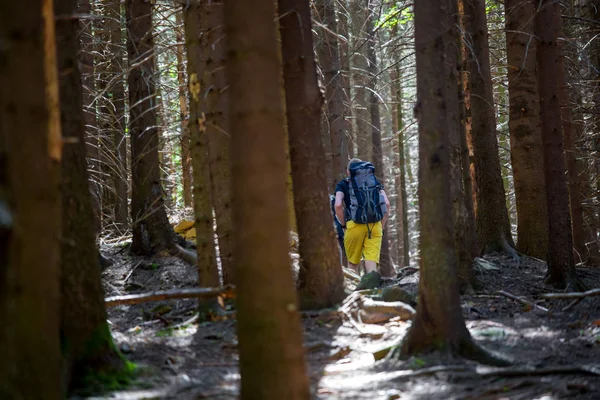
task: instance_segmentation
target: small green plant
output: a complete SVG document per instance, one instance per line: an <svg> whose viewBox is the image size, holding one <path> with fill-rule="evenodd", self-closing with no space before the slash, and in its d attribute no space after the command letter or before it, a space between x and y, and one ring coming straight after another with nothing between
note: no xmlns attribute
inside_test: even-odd
<svg viewBox="0 0 600 400"><path fill-rule="evenodd" d="M151 266L151 270L155 271L158 270L159 266L157 263L152 263Z"/></svg>

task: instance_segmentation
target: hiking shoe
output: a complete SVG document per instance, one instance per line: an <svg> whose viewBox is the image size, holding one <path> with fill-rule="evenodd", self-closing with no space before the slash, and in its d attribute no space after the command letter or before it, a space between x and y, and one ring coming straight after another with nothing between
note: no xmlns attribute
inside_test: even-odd
<svg viewBox="0 0 600 400"><path fill-rule="evenodd" d="M375 289L381 286L382 279L381 275L376 271L372 271L362 276L361 280L357 286L355 290Z"/></svg>

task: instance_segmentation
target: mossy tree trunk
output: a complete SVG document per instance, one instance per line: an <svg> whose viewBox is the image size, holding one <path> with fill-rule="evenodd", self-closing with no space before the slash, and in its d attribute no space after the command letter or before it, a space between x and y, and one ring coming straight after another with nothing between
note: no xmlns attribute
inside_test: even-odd
<svg viewBox="0 0 600 400"><path fill-rule="evenodd" d="M547 256L548 272L547 282L561 288L578 289L579 285L575 273L568 187L566 179L566 163L563 145L563 133L561 117L561 107L559 90L563 89L564 69L559 64L565 63L558 41L561 25L560 4L543 0L537 10L536 35L539 39L537 56L538 80L538 87L540 98L542 133L545 167L545 180L547 192L547 202L549 225L548 258Z"/></svg>
<svg viewBox="0 0 600 400"><path fill-rule="evenodd" d="M546 200L546 189L544 179L544 170L539 98L537 86L537 71L536 64L537 42L534 36L535 11L537 2L533 0L507 0L505 10L509 95L509 127L511 150L511 160L514 179L518 225L517 248L520 252L542 259L546 259L548 248L548 220Z"/></svg>
<svg viewBox="0 0 600 400"><path fill-rule="evenodd" d="M174 233L168 221L162 193L159 163L159 138L157 113L159 105L157 104L155 78L155 63L152 21L152 4L145 0L126 0L125 5L128 37L127 42L130 69L128 77L130 113L129 128L131 139L132 200L131 207L133 230L133 239L131 248L134 253L149 255L171 249L173 245Z"/></svg>
<svg viewBox="0 0 600 400"><path fill-rule="evenodd" d="M208 27L210 21L214 18L214 14L220 12L221 3L201 0L190 3L184 10L184 21L186 32L186 42L188 61L190 112L190 130L193 182L193 199L195 215L195 222L199 280L200 285L211 287L219 285L219 276L214 243L213 210L210 173L209 168L208 124L213 125L210 133L214 135L214 110L206 98L211 95L213 80L211 69L214 63L213 55L210 49L214 38Z"/></svg>
<svg viewBox="0 0 600 400"><path fill-rule="evenodd" d="M0 179L0 340L2 347L0 362L0 399L61 399L60 310L60 267L61 199L59 189L59 174L61 154L61 141L58 84L56 65L54 14L51 0L34 0L26 2L3 2L0 8L0 41L3 45L0 55Z"/></svg>
<svg viewBox="0 0 600 400"><path fill-rule="evenodd" d="M225 25L229 46L227 76L230 87L230 110L234 219L234 255L236 268L237 310L237 329L239 341L241 384L241 399L309 399L309 388L303 356L301 324L297 310L297 297L290 268L291 261L288 252L288 214L286 198L285 121L283 95L281 84L281 58L277 36L275 3L271 0L239 1L225 1Z"/></svg>
<svg viewBox="0 0 600 400"><path fill-rule="evenodd" d="M61 325L60 329L63 357L64 384L75 389L87 383L96 375L119 374L125 368L125 363L112 341L108 325L96 246L90 193L88 189L88 175L85 165L84 122L82 103L82 85L77 60L79 42L77 37L79 20L70 18L58 18L56 25L57 42L62 43L58 49L58 62L62 134L64 138L71 139L63 148L61 186L63 198L62 205L63 216L61 242L62 259L61 308ZM55 0L55 15L72 15L76 10L76 0Z"/></svg>
<svg viewBox="0 0 600 400"><path fill-rule="evenodd" d="M325 169L325 156L321 138L321 108L323 101L317 80L316 66L313 55L312 25L310 15L309 1L304 0L279 0L280 29L283 59L283 70L293 187L295 212L297 220L299 238L300 266L298 286L302 308L322 308L329 307L341 301L344 296L343 287L343 276L334 231L332 227L332 217L329 205Z"/></svg>
<svg viewBox="0 0 600 400"><path fill-rule="evenodd" d="M468 34L468 65L471 97L470 98L473 147L476 185L476 225L480 252L499 250L509 250L514 248L501 173L496 134L496 128L489 55L488 32L484 0L464 0L465 30Z"/></svg>

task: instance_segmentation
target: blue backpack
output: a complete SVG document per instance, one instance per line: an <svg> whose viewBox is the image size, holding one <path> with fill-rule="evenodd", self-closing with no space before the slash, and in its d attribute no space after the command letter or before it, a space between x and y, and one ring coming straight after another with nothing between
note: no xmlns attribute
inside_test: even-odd
<svg viewBox="0 0 600 400"><path fill-rule="evenodd" d="M348 204L348 219L360 224L369 224L378 222L382 220L387 210L384 196L379 192L383 189L383 185L379 182L375 176L375 168L371 162L360 162L352 163L350 167L349 188L350 200L345 204Z"/></svg>

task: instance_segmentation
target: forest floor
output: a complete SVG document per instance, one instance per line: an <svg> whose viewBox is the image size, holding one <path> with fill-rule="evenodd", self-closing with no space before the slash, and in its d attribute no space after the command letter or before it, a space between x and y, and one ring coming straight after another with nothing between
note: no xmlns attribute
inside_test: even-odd
<svg viewBox="0 0 600 400"><path fill-rule="evenodd" d="M338 310L303 315L304 341L313 399L600 399L600 296L586 298L566 312L561 310L571 302L567 300L542 300L539 295L557 291L542 284L546 265L535 259L523 258L520 264L501 255L491 255L476 270L480 285L475 294L462 296L463 313L472 336L482 346L512 360L514 364L507 369L492 368L460 359L449 359L439 355L403 360L374 360L378 352L400 342L410 325L398 317L376 324L361 323ZM170 300L144 304L115 306L108 309L109 320L116 343L131 361L138 365L138 374L130 387L95 398L137 399L238 399L240 379L234 318L199 323L193 319L197 300ZM131 256L123 244L102 248L115 262L102 273L107 296L180 288L196 288L196 268L172 257L147 259ZM578 268L578 274L590 288L600 287L600 268ZM410 291L416 289L418 274L410 272L393 282ZM519 296L547 310L527 305L498 294L500 290Z"/></svg>

